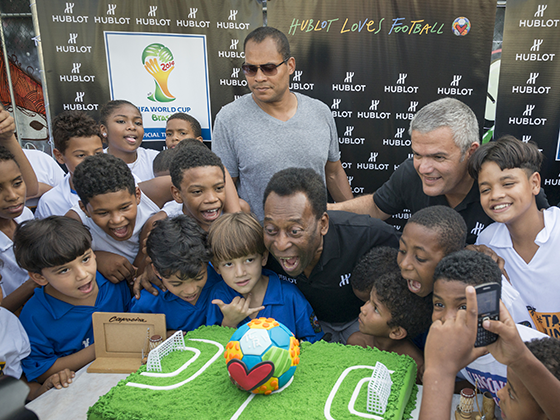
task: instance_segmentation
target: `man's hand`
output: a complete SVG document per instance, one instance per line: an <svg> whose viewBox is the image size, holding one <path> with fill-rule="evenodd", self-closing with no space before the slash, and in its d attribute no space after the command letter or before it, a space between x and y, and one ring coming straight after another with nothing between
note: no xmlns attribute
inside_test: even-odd
<svg viewBox="0 0 560 420"><path fill-rule="evenodd" d="M157 277L153 271L151 264L146 266L146 270L140 275L134 279L133 289L133 293L136 299L140 299L141 290L144 289L156 296L158 295L158 290L153 287L153 284L163 291L167 291L167 289L161 280Z"/></svg>
<svg viewBox="0 0 560 420"><path fill-rule="evenodd" d="M221 299L215 299L210 303L218 305L224 316L222 323L222 326L226 326L236 328L238 324L246 318L263 310L266 307L262 306L255 308L251 308L250 304L252 296L250 293L246 299L236 295L230 304L225 304Z"/></svg>
<svg viewBox="0 0 560 420"><path fill-rule="evenodd" d="M136 268L123 256L109 252L101 251L95 251L97 262L97 270L112 283L118 283L124 280L128 281L132 281L136 274Z"/></svg>
<svg viewBox="0 0 560 420"><path fill-rule="evenodd" d="M511 283L508 275L505 269L505 260L499 256L490 248L485 245L468 245L464 249L480 252L490 257L493 261L497 263L504 277Z"/></svg>
<svg viewBox="0 0 560 420"><path fill-rule="evenodd" d="M474 360L488 352L485 347L475 348L474 344L476 340L477 332L477 309L476 292L472 286L468 286L466 290L467 306L467 310L459 310L455 319L445 320L443 323L439 320L434 321L431 325L424 350L425 364L425 370L436 369L444 375L456 375L459 370L466 366Z"/></svg>

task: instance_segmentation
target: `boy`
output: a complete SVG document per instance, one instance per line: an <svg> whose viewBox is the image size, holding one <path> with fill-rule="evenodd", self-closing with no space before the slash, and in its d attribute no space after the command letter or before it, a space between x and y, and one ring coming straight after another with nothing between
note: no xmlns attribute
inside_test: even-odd
<svg viewBox="0 0 560 420"><path fill-rule="evenodd" d="M171 115L167 121L166 128L166 147L169 149L173 149L183 140L189 138L194 138L202 142L203 140L200 123L193 117L184 113L176 113Z"/></svg>
<svg viewBox="0 0 560 420"><path fill-rule="evenodd" d="M418 365L418 378L421 382L423 367L423 354L410 339L429 329L432 305L429 299L419 297L408 290L406 283L397 270L392 271L379 275L368 267L367 261L361 260L356 267L352 276L367 276L374 279L369 300L362 306L359 318L359 328L365 339L359 344L363 347L376 347L381 350L410 355Z"/></svg>
<svg viewBox="0 0 560 420"><path fill-rule="evenodd" d="M496 222L487 227L479 236L477 243L487 245L505 260L505 267L513 286L520 294L528 310L527 319L531 326L553 337L560 337L560 289L555 280L560 269L558 261L558 249L560 249L560 208L553 206L545 210L538 210L535 197L540 191L540 177L539 172L542 159L542 155L534 144L522 142L511 136L507 136L485 145L475 152L469 162L469 172L479 185L481 205L486 213Z"/></svg>
<svg viewBox="0 0 560 420"><path fill-rule="evenodd" d="M210 265L211 252L206 241L206 234L191 217L183 215L172 218L167 218L156 222L147 240L147 252L152 261L153 272L163 283L168 290L155 296L145 290L141 291L140 299L132 299L131 312L150 313L165 313L169 336L177 330L191 331L206 323L206 314L211 287L219 281L219 277Z"/></svg>
<svg viewBox="0 0 560 420"><path fill-rule="evenodd" d="M36 382L28 382L22 372L21 361L28 356L31 350L29 340L27 334L18 318L5 308L0 307L0 376L7 375L24 381L30 388L30 392L27 398L28 401L33 399L54 387L58 389L66 387L71 383L75 373L67 369L52 375L44 382L42 386ZM3 297L2 290L0 286L0 304L2 303ZM0 284L2 283L2 279L0 275ZM4 263L0 259L0 264Z"/></svg>
<svg viewBox="0 0 560 420"><path fill-rule="evenodd" d="M362 257L360 267L367 272L372 272L372 277L366 274L352 275L350 278L350 282L355 295L364 302L367 302L370 298L371 289L375 278L386 273L399 270L397 259L398 250L390 247L374 247L367 254ZM358 273L358 266L356 266L353 273Z"/></svg>
<svg viewBox="0 0 560 420"><path fill-rule="evenodd" d="M458 312L466 308L466 301L465 288L469 285L475 286L491 282L503 285L501 271L498 266L490 257L475 251L464 250L449 255L442 259L437 266L434 274L433 307L432 321L438 321L445 322L456 317ZM496 392L506 384L506 367L496 361L493 357L486 355L479 358L462 370L461 374L474 386L476 381L481 392L489 391L493 397L497 398ZM542 333L518 324L519 332L524 340L535 338L546 337Z"/></svg>
<svg viewBox="0 0 560 420"><path fill-rule="evenodd" d="M209 325L218 324L235 328L257 317L271 317L284 324L297 338L312 342L319 340L324 335L310 305L296 286L288 282L280 280L277 274L264 268L269 254L264 245L262 225L252 216L242 212L224 215L214 222L210 229L208 239L214 256L211 262L224 281L216 285L212 291L212 303L209 307L207 321Z"/></svg>
<svg viewBox="0 0 560 420"><path fill-rule="evenodd" d="M39 201L35 214L36 218L41 219L51 215L65 215L72 207L78 203L79 199L73 185L73 175L76 168L87 156L103 153L103 146L98 124L84 112L76 111L65 111L54 118L52 123L54 143L55 144L54 155L59 163L66 166L68 172L62 181L52 189L44 194Z"/></svg>
<svg viewBox="0 0 560 420"><path fill-rule="evenodd" d="M68 212L68 216L80 221L90 228L93 236L92 248L96 251L106 251L121 255L127 258L130 263L134 262L139 251L139 236L145 221L160 209L135 185L134 177L127 165L120 159L108 154L100 154L88 158L76 169L74 177L74 185L80 199L79 204L79 212L77 206Z"/></svg>
<svg viewBox="0 0 560 420"><path fill-rule="evenodd" d="M433 276L436 265L446 255L464 249L467 233L467 229L464 219L454 210L446 206L431 206L418 211L411 216L404 228L399 243L399 250L397 260L402 276L407 282L410 291L422 297L427 297L433 290Z"/></svg>
<svg viewBox="0 0 560 420"><path fill-rule="evenodd" d="M558 361L560 357L560 343L557 339L547 338L532 341L525 345L520 336L516 325L503 304L500 305L500 321L484 321L484 328L499 335L497 342L486 347L473 348L477 332L477 309L476 294L472 285L465 288L466 300L466 310L458 312L456 317L443 322L435 321L431 326L425 351L425 360L424 389L419 420L448 419L451 407L453 384L457 370L468 362L488 351L500 362L507 366L508 385L498 391L503 419L534 420L557 419L560 412L560 374Z"/></svg>
<svg viewBox="0 0 560 420"><path fill-rule="evenodd" d="M179 214L183 213L192 216L206 232L214 220L220 216L224 208L226 195L225 188L225 172L221 160L211 151L201 143L195 140L184 140L185 146L177 150L171 163L170 170L171 179L173 184L171 189L174 200L181 205L179 211L179 206L174 210ZM172 216L177 215L170 213L167 215Z"/></svg>
<svg viewBox="0 0 560 420"><path fill-rule="evenodd" d="M153 164L153 168L154 176L156 177L165 175L169 175L169 168L173 159L176 149L165 149L158 154L154 159Z"/></svg>
<svg viewBox="0 0 560 420"><path fill-rule="evenodd" d="M88 229L77 221L62 216L51 216L45 219L27 221L19 226L14 237L14 252L18 263L41 288L35 289L35 293L22 310L20 320L30 338L31 354L22 361L23 369L28 380L42 382L51 375L66 368L76 371L94 359L93 332L91 316L93 312L122 312L127 310L130 299L130 293L125 283L113 284L97 272L95 255L91 248L92 238Z"/></svg>

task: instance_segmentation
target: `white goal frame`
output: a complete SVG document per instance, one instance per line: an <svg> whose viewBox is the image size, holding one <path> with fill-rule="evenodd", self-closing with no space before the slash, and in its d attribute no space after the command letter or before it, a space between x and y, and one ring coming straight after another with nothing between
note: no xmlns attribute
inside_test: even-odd
<svg viewBox="0 0 560 420"><path fill-rule="evenodd" d="M166 340L158 346L149 352L147 362L147 371L152 372L157 371L158 373L162 371L161 363L161 359L170 353L177 350L186 350L183 336L183 332L179 330Z"/></svg>

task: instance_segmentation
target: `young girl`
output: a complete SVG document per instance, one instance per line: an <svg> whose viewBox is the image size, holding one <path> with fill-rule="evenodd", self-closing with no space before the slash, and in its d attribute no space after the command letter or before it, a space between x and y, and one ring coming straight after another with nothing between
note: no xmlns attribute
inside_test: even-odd
<svg viewBox="0 0 560 420"><path fill-rule="evenodd" d="M100 111L101 115L100 126L103 139L108 145L106 152L123 160L129 167L134 175L138 177L140 181L144 181L154 178L153 167L153 161L158 151L151 149L147 149L140 147L144 135L144 131L141 113L136 106L125 100L113 100L104 105Z"/></svg>
<svg viewBox="0 0 560 420"><path fill-rule="evenodd" d="M4 278L1 288L5 299L1 305L12 311L18 310L33 293L35 286L29 278L27 272L19 267L15 260L12 240L17 225L22 221L33 218L33 214L25 205L26 194L33 195L37 193L38 187L37 179L30 165L14 135L15 125L11 116L0 105L0 258L4 261L0 268L0 276Z"/></svg>

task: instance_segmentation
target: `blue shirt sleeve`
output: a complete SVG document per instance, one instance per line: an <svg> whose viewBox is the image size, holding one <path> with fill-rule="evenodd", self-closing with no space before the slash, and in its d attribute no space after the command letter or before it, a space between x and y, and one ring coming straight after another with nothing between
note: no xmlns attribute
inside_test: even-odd
<svg viewBox="0 0 560 420"><path fill-rule="evenodd" d="M281 281L283 288L290 290L291 298L290 300L295 314L296 330L294 333L297 339L311 342L312 343L321 339L324 335L317 318L311 306L298 288L294 285L285 281Z"/></svg>

